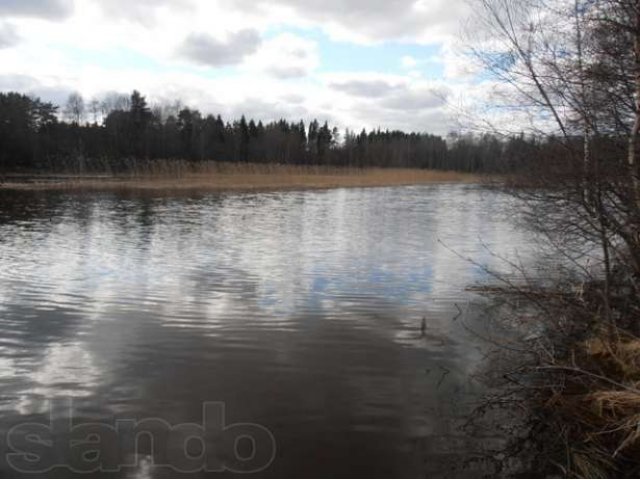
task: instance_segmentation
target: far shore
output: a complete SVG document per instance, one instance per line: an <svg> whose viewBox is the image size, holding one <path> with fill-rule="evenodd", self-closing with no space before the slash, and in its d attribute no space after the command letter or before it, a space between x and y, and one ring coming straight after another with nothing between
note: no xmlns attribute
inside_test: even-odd
<svg viewBox="0 0 640 480"><path fill-rule="evenodd" d="M188 190L211 191L259 191L305 189L328 189L332 188L402 186L444 183L486 183L496 179L490 176L451 171L409 169L355 168L246 164L209 164L204 168L181 168L173 171L145 172L123 175L102 175L98 174L70 175L53 174L11 175L0 176L0 190L44 190L49 191L80 190L124 190L177 191Z"/></svg>

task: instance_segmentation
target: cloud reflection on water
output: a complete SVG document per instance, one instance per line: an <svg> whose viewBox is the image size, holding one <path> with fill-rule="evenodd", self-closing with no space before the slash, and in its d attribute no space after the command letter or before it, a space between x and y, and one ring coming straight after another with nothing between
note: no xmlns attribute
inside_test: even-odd
<svg viewBox="0 0 640 480"><path fill-rule="evenodd" d="M496 215L510 199L472 186L437 186L252 194L211 195L187 198L52 195L45 198L32 193L1 201L0 225L0 361L3 395L0 407L9 419L39 411L38 401L45 397L70 396L81 400L80 410L168 415L185 422L199 412L199 401L222 400L243 418L269 425L286 448L303 456L316 447L343 467L356 468L359 455L381 457L368 465L393 474L422 472L416 458L407 459L407 446L417 439L428 444L459 436L451 430L457 416L451 395L463 396L476 388L469 379L480 358L472 339L452 320L456 304L470 300L464 286L483 279L485 273L450 251L495 265L482 242L501 255L530 255L526 237L507 219ZM274 468L278 473L334 472L335 463L307 463L289 453ZM418 324L424 315L428 318L428 334L421 337ZM379 442L392 442L388 452L379 452ZM344 449L356 451L353 457L343 459Z"/></svg>

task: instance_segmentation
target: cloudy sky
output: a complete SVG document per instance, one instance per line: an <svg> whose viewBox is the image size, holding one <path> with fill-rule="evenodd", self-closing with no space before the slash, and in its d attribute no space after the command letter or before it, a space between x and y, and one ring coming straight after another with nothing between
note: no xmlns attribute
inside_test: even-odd
<svg viewBox="0 0 640 480"><path fill-rule="evenodd" d="M61 0L0 0L0 90L17 90L63 104L70 91L79 91L87 100L111 92L142 91L152 103L178 99L205 112L219 113L229 120L242 114L264 120L281 118L309 120L314 117L354 129L377 127L443 133L456 127L461 107L472 97L481 95L482 85L474 79L468 58L463 57L460 37L470 10L465 0Z"/></svg>

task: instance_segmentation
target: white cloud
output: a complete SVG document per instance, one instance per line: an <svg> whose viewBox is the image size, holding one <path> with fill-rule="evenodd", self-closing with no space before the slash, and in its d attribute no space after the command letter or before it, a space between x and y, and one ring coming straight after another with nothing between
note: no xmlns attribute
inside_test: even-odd
<svg viewBox="0 0 640 480"><path fill-rule="evenodd" d="M0 48L0 90L16 89L63 104L69 92L77 90L87 98L113 91L127 93L138 88L153 101L181 99L184 103L229 118L243 113L266 121L282 117L329 120L348 128L397 128L445 133L449 127L450 106L472 82L464 59L452 48L460 20L467 9L465 1L435 0L329 0L320 3L309 0L213 0L142 0L134 3L127 0L95 1L47 0L22 2L0 0L0 11L12 12L10 23L0 23L0 47L12 44L13 48ZM374 62L378 43L405 42L440 45L439 61L447 81L425 81L425 70L435 61L413 53L400 58L395 71L358 73L348 71L349 65L341 65L338 72L331 65L332 58L321 58L326 39L321 31L333 38L368 44Z"/></svg>
<svg viewBox="0 0 640 480"><path fill-rule="evenodd" d="M0 49L12 47L18 44L20 39L15 27L11 24L4 22L0 24Z"/></svg>
<svg viewBox="0 0 640 480"><path fill-rule="evenodd" d="M254 70L265 72L277 78L286 79L305 77L318 67L320 63L316 43L302 37L288 33L284 33L264 42L261 48L251 57L247 59L246 65L249 70Z"/></svg>
<svg viewBox="0 0 640 480"><path fill-rule="evenodd" d="M403 68L405 68L409 69L414 68L418 65L418 61L413 57L409 55L406 55L401 58L401 64Z"/></svg>
<svg viewBox="0 0 640 480"><path fill-rule="evenodd" d="M483 67L460 43L448 42L442 45L439 54L436 59L444 66L444 77L453 80L467 80L472 79L482 71Z"/></svg>

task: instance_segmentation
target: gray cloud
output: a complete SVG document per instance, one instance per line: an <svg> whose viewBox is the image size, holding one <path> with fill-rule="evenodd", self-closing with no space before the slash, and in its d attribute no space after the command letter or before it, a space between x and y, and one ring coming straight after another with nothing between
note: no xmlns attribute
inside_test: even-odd
<svg viewBox="0 0 640 480"><path fill-rule="evenodd" d="M0 49L7 48L14 46L19 42L20 38L14 26L10 24L6 23L0 23Z"/></svg>
<svg viewBox="0 0 640 480"><path fill-rule="evenodd" d="M0 75L0 91L13 91L41 98L42 100L51 102L57 105L63 105L66 101L70 93L74 92L73 88L62 85L53 86L45 85L38 79L28 75L10 74Z"/></svg>
<svg viewBox="0 0 640 480"><path fill-rule="evenodd" d="M150 28L156 23L158 11L165 8L175 9L181 11L193 11L193 4L188 0L98 0L98 3L106 15L113 18L138 23Z"/></svg>
<svg viewBox="0 0 640 480"><path fill-rule="evenodd" d="M398 88L382 80L347 80L332 82L329 86L332 88L354 96L373 98L377 98L386 96Z"/></svg>
<svg viewBox="0 0 640 480"><path fill-rule="evenodd" d="M273 65L270 65L266 70L267 73L274 77L281 79L285 79L298 78L306 76L308 72L306 68L302 66Z"/></svg>
<svg viewBox="0 0 640 480"><path fill-rule="evenodd" d="M402 84L394 84L383 79L345 79L329 84L332 88L340 90L352 96L352 100L349 104L348 115L352 118L350 127L382 128L397 129L408 131L424 131L438 133L446 133L450 126L446 105L447 99L452 92L445 86L437 86Z"/></svg>
<svg viewBox="0 0 640 480"><path fill-rule="evenodd" d="M302 118L306 118L311 115L304 106L300 104L289 104L277 102L271 102L256 98L247 98L242 101L226 108L224 113L230 118L239 118L243 114L250 118L266 122L278 120L284 118L291 120L296 120Z"/></svg>
<svg viewBox="0 0 640 480"><path fill-rule="evenodd" d="M452 125L451 120L446 111L442 108L414 109L408 115L406 110L387 108L376 102L362 101L353 105L350 112L354 119L353 124L356 125L366 126L369 130L371 128L396 129L405 131L426 132L441 134L446 134L450 129Z"/></svg>
<svg viewBox="0 0 640 480"><path fill-rule="evenodd" d="M280 97L281 101L294 105L298 105L304 103L305 99L305 97L301 95L295 94L290 94Z"/></svg>
<svg viewBox="0 0 640 480"><path fill-rule="evenodd" d="M393 85L384 80L372 79L362 80L353 79L349 80L337 81L330 83L330 87L336 90L341 91L355 97L369 98L378 100L378 104L383 108L393 110L413 111L431 109L443 106L449 94L448 90L444 88L412 88L408 85Z"/></svg>
<svg viewBox="0 0 640 480"><path fill-rule="evenodd" d="M31 88L35 85L39 85L39 82L34 78L26 75L10 74L0 75L0 90L9 90L21 92L25 92Z"/></svg>
<svg viewBox="0 0 640 480"><path fill-rule="evenodd" d="M304 97L293 94L282 97L271 99L262 98L252 95L235 102L226 101L223 96L212 95L211 91L194 88L189 88L182 85L168 85L169 89L154 100L164 103L172 103L176 98L180 98L183 105L197 108L204 114L220 114L224 120L233 120L238 119L243 115L256 121L267 122L284 118L290 120L307 119L318 112L309 112L304 105Z"/></svg>
<svg viewBox="0 0 640 480"><path fill-rule="evenodd" d="M214 67L238 64L247 56L255 52L261 43L260 37L257 31L252 29L245 29L229 35L226 40L222 41L208 35L194 33L189 35L178 49L178 54L183 57L200 64Z"/></svg>
<svg viewBox="0 0 640 480"><path fill-rule="evenodd" d="M433 89L411 90L407 89L381 101L381 106L392 110L409 111L424 110L433 109L444 105L449 92L443 89Z"/></svg>
<svg viewBox="0 0 640 480"><path fill-rule="evenodd" d="M406 39L436 34L459 34L460 19L465 17L469 10L468 2L460 1L439 0L327 0L320 2L315 0L228 0L229 4L250 11L255 11L256 6L265 10L277 5L288 7L304 18L318 22L323 26L338 25L348 30L375 40Z"/></svg>
<svg viewBox="0 0 640 480"><path fill-rule="evenodd" d="M74 9L74 0L0 0L0 15L8 17L15 16L26 16L42 18L52 20L60 20L66 18L72 14Z"/></svg>

